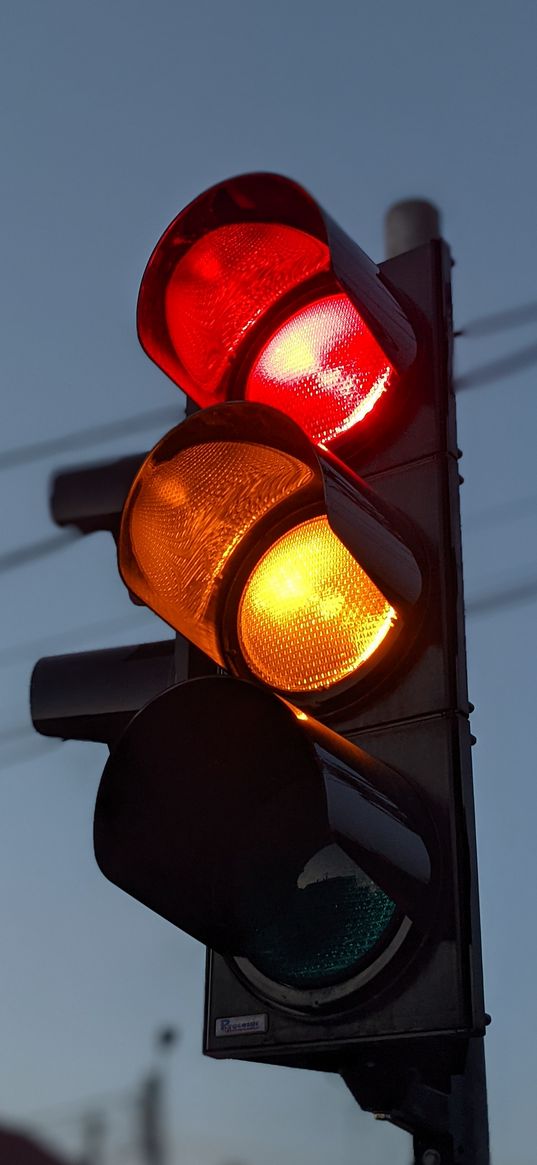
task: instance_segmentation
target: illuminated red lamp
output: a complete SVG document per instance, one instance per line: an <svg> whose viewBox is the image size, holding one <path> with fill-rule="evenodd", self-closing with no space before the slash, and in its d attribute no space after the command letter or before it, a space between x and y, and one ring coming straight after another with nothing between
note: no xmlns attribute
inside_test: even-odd
<svg viewBox="0 0 537 1165"><path fill-rule="evenodd" d="M316 445L331 445L381 409L380 402L394 392L417 355L413 328L376 267L296 183L275 174L249 174L216 185L189 205L166 230L149 260L140 288L137 323L140 341L149 357L201 407L229 400L245 399L271 405L292 417Z"/></svg>

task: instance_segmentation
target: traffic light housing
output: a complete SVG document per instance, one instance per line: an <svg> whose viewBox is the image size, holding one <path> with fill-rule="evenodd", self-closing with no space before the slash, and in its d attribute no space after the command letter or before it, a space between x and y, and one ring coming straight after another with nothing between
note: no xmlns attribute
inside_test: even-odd
<svg viewBox="0 0 537 1165"><path fill-rule="evenodd" d="M398 531L398 515L337 459L315 450L295 423L268 406L242 402L217 406L194 414L164 437L141 466L125 503L118 544L119 568L130 591L231 674L257 679L310 710L339 701L359 681L362 685L388 653L393 663L392 639L415 635L424 587L419 544L414 553Z"/></svg>
<svg viewBox="0 0 537 1165"><path fill-rule="evenodd" d="M264 688L228 677L213 676L171 687L142 708L113 751L102 780L95 813L95 849L98 863L110 879L199 940L227 954L265 984L264 993L299 1007L307 996L306 1010L329 1007L349 994L349 970L356 985L371 978L371 966L388 961L386 950L398 951L413 921L421 932L439 897L435 827L413 789L395 772L307 716L297 719L296 711ZM227 819L221 818L224 795Z"/></svg>
<svg viewBox="0 0 537 1165"><path fill-rule="evenodd" d="M94 848L101 868L111 880L208 946L204 1049L209 1055L340 1071L363 1106L385 1111L401 1124L413 1073L446 1095L452 1075L462 1072L471 1039L484 1031L460 533L458 456L451 368L450 256L441 239L375 267L297 185L273 175L252 175L216 186L179 215L156 247L141 284L138 331L147 353L203 408L165 436L148 456L132 465L121 522L104 520L117 538L120 570L132 596L152 608L191 644L190 673L206 678L137 689L121 736L106 728L112 749L98 792ZM82 527L79 504L61 517ZM37 671L33 707L44 699ZM62 716L49 709L56 732Z"/></svg>
<svg viewBox="0 0 537 1165"><path fill-rule="evenodd" d="M182 211L163 234L149 261L140 288L137 317L139 340L150 358L201 407L229 400L244 399L272 405L296 420L314 443L338 447L359 427L373 432L387 410L390 397L403 408L399 382L416 358L417 344L411 322L370 259L299 185L277 174L247 174L213 186Z"/></svg>

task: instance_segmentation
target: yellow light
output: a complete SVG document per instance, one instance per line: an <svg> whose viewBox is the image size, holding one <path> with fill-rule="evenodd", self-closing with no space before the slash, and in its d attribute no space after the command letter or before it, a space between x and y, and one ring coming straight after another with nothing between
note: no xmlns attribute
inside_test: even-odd
<svg viewBox="0 0 537 1165"><path fill-rule="evenodd" d="M128 587L153 610L218 662L223 664L214 617L215 598L222 585L222 578L230 558L255 525L276 505L311 481L312 471L307 465L288 454L262 445L245 442L214 441L181 448L172 456L167 453L166 442L173 438L174 429L145 462L124 511L119 547L120 570Z"/></svg>
<svg viewBox="0 0 537 1165"><path fill-rule="evenodd" d="M246 663L258 678L284 692L326 690L351 675L379 648L396 619L395 611L369 577L332 531L326 516L307 520L285 534L267 550L250 575L241 598L238 619L239 642Z"/></svg>

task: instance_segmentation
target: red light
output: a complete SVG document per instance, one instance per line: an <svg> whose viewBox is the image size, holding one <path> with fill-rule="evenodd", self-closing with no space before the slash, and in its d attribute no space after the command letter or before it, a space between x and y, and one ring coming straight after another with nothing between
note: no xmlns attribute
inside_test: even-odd
<svg viewBox="0 0 537 1165"><path fill-rule="evenodd" d="M315 444L326 444L361 421L374 407L391 382L393 368L380 346L347 296L339 294L322 298L299 309L279 328L265 345L250 371L246 387L246 398L276 407L296 421Z"/></svg>
<svg viewBox="0 0 537 1165"><path fill-rule="evenodd" d="M164 308L168 334L186 377L185 386L196 385L195 397L202 405L226 398L225 377L248 330L283 295L314 275L329 269L330 258L327 246L317 238L298 229L280 224L245 222L220 226L195 241L175 267L167 284Z"/></svg>

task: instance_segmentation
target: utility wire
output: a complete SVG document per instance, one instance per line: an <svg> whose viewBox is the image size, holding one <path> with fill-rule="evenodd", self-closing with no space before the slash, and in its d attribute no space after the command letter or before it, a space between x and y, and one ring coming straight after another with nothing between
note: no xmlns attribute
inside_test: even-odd
<svg viewBox="0 0 537 1165"><path fill-rule="evenodd" d="M488 384L509 376L513 373L530 367L537 363L537 344L532 344L513 353L482 365L459 377L455 378L454 385L455 391L458 392Z"/></svg>
<svg viewBox="0 0 537 1165"><path fill-rule="evenodd" d="M494 610L500 609L508 606L512 607L531 601L537 597L537 577L513 584L509 587L469 601L466 605L466 613L473 616L487 614Z"/></svg>
<svg viewBox="0 0 537 1165"><path fill-rule="evenodd" d="M34 561L62 549L77 538L82 536L78 530L70 529L61 533L32 543L26 544L0 555L0 573L4 573L10 570Z"/></svg>
<svg viewBox="0 0 537 1165"><path fill-rule="evenodd" d="M0 555L0 574L48 555L62 549L70 542L82 536L81 532L71 528L62 533L33 543L26 544ZM495 523L522 516L537 509L537 497L533 496L528 498L500 503L481 513L464 519L463 531L470 527L476 528L480 526L494 525ZM0 663L3 656L2 650L0 650Z"/></svg>
<svg viewBox="0 0 537 1165"><path fill-rule="evenodd" d="M26 444L0 454L0 471L41 460L66 451L78 450L97 445L119 436L145 431L149 426L181 420L180 407L167 407L145 411L132 417L80 429L66 435ZM512 355L490 363L456 379L455 390L461 390L478 386L488 379L494 380L537 362L537 346L533 345ZM472 321L457 332L457 336L468 337L479 337L532 322L537 319L537 303L532 302L527 304Z"/></svg>
<svg viewBox="0 0 537 1165"><path fill-rule="evenodd" d="M98 621L52 635L17 643L10 647L0 649L0 666L6 666L26 659L30 656L49 650L55 651L60 643L64 642L68 643L74 639L83 641L98 635L118 632L139 626L142 620L151 618L154 623L156 617L148 608L140 607L129 615Z"/></svg>
<svg viewBox="0 0 537 1165"><path fill-rule="evenodd" d="M90 426L58 438L53 438L24 445L0 453L0 472L48 458L54 455L97 446L116 437L145 431L152 425L167 424L171 422L179 423L181 419L176 409L166 408L147 412L104 425ZM456 392L479 386L506 377L512 373L531 366L537 362L537 345L530 345L522 350L481 366L455 379L454 386Z"/></svg>
<svg viewBox="0 0 537 1165"><path fill-rule="evenodd" d="M58 453L69 452L100 444L116 437L145 431L149 426L181 421L181 402L176 406L150 410L131 417L94 426L89 426L65 435L23 445L11 450L7 450L0 454L0 471L48 458Z"/></svg>
<svg viewBox="0 0 537 1165"><path fill-rule="evenodd" d="M468 323L455 334L461 337L481 337L528 324L537 321L537 302L533 301L526 304L478 318Z"/></svg>
<svg viewBox="0 0 537 1165"><path fill-rule="evenodd" d="M0 666L8 666L48 649L54 650L60 643L72 640L84 640L97 634L118 632L139 626L144 617L153 617L151 612L144 608L139 613L128 616L99 621L61 632L55 635L25 641L0 650ZM478 615L508 606L515 606L533 599L537 594L537 579L522 580L505 588L467 601L465 608L467 615ZM9 733L23 734L22 728L9 730L8 734L0 732L0 743ZM32 732L30 728L24 731Z"/></svg>
<svg viewBox="0 0 537 1165"><path fill-rule="evenodd" d="M501 608L517 606L534 600L537 596L537 576L523 581L516 582L509 586L474 599L470 599L465 605L466 615L479 616ZM34 737L34 730L30 725L20 724L0 732L0 747L7 746L20 740L24 742ZM29 651L32 646L30 642L24 645L24 651ZM108 625L117 625L120 620L111 620ZM40 643L36 640L34 646Z"/></svg>
<svg viewBox="0 0 537 1165"><path fill-rule="evenodd" d="M60 746L64 742L54 738L36 739L36 734L30 726L21 725L0 733L0 767L6 769L12 768L18 764L36 758L42 754L49 754L52 749ZM465 605L466 614L472 617L479 617L490 614L496 610L518 606L533 601L537 598L537 577L523 582L516 583L509 587L469 601ZM9 750L14 743L15 752ZM2 751L6 747L7 757ZM19 748L15 747L20 740Z"/></svg>

